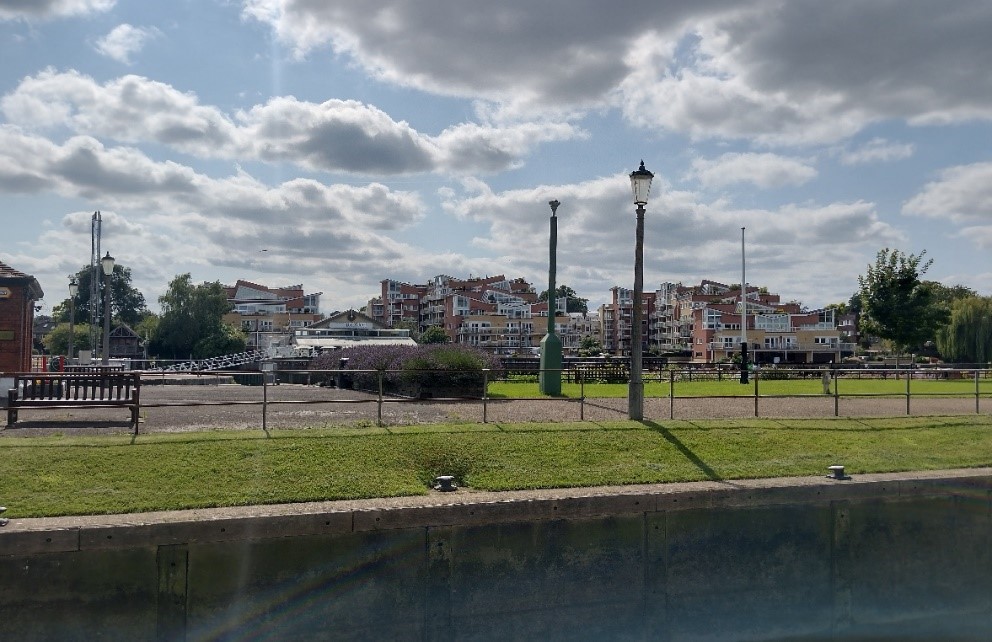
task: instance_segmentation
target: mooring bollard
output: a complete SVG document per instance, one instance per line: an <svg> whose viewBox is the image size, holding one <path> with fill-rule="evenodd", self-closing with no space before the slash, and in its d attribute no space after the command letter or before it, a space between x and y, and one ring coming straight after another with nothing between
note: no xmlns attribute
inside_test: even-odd
<svg viewBox="0 0 992 642"><path fill-rule="evenodd" d="M842 465L832 465L827 468L831 471L831 474L826 476L830 479L841 480L849 480L852 478L850 476L845 474L845 467Z"/></svg>
<svg viewBox="0 0 992 642"><path fill-rule="evenodd" d="M457 487L454 482L454 476L448 475L442 475L435 478L435 484L434 489L443 492L449 492L456 491Z"/></svg>

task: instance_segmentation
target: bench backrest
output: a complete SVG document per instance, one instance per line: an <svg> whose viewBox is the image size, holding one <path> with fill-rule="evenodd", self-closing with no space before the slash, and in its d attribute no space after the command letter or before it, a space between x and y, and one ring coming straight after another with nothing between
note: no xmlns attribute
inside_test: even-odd
<svg viewBox="0 0 992 642"><path fill-rule="evenodd" d="M60 373L56 374L33 373L15 376L15 384L21 400L87 400L110 401L131 401L136 399L140 385L140 378L135 373L114 373L106 372L98 374L81 373L77 374Z"/></svg>

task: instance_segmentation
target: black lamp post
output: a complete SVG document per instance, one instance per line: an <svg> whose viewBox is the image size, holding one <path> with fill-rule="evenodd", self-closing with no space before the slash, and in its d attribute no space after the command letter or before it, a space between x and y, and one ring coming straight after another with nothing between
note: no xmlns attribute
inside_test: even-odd
<svg viewBox="0 0 992 642"><path fill-rule="evenodd" d="M560 204L558 200L553 200L549 202L551 209L550 226L548 312L547 333L541 341L540 346L540 358L539 387L542 394L558 397L561 393L562 342L555 331L556 293L556 266L557 224L556 211Z"/></svg>
<svg viewBox="0 0 992 642"><path fill-rule="evenodd" d="M643 419L642 339L643 253L644 223L645 207L647 203L653 177L653 173L645 169L643 159L638 169L630 174L631 188L636 209L635 265L632 311L630 377L628 397L628 419L639 421Z"/></svg>
<svg viewBox="0 0 992 642"><path fill-rule="evenodd" d="M71 364L74 357L74 318L75 314L74 307L75 298L78 293L78 282L75 276L71 276L69 281L70 323L70 331L68 341L68 353L67 362Z"/></svg>
<svg viewBox="0 0 992 642"><path fill-rule="evenodd" d="M104 321L103 345L102 350L102 365L106 366L109 365L111 312L111 278L116 260L108 252L101 260L101 264L105 279Z"/></svg>

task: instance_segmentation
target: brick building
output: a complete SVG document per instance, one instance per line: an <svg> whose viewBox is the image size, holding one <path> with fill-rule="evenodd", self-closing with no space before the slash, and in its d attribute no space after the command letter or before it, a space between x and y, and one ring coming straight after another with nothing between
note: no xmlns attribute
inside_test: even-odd
<svg viewBox="0 0 992 642"><path fill-rule="evenodd" d="M381 281L381 295L371 300L364 309L368 316L388 327L405 327L422 332L431 327L442 327L452 343L463 343L502 354L534 351L547 331L548 302L537 300L538 296L531 284L522 278L508 279L502 275L461 279L439 274L423 284L411 284L389 279ZM598 325L574 319L564 313L567 301L563 298L556 301L555 326L567 353L576 351L582 337L589 333L598 335Z"/></svg>
<svg viewBox="0 0 992 642"><path fill-rule="evenodd" d="M731 286L705 279L699 285L688 286L665 282L653 293L645 292L642 301L644 316L642 331L644 353L653 351L665 354L684 354L696 362L717 362L729 359L738 351L745 335L752 350L752 358L759 363L815 363L838 362L844 356L853 353L854 345L844 340L833 310L806 310L797 302L782 303L779 295L748 285L743 302L740 285ZM630 350L632 307L631 289L613 287L613 301L600 308L604 351L619 355L628 355Z"/></svg>
<svg viewBox="0 0 992 642"><path fill-rule="evenodd" d="M21 372L30 371L33 342L33 333L35 302L43 298L44 293L38 282L34 277L19 271L0 261L0 372Z"/></svg>

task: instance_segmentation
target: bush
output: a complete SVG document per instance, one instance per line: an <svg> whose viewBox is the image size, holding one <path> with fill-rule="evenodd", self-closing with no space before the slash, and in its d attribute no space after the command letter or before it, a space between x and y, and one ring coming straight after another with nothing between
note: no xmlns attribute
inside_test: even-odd
<svg viewBox="0 0 992 642"><path fill-rule="evenodd" d="M450 344L427 344L416 346L365 346L329 351L318 356L311 363L310 368L318 370L338 370L342 359L348 359L344 369L351 371L374 371L370 372L356 372L350 376L355 387L368 390L377 390L378 370L386 371L383 377L384 389L388 391L398 391L406 387L442 389L461 389L473 387L481 391L483 377L482 368L491 369L490 380L502 376L504 367L497 356L472 347Z"/></svg>

